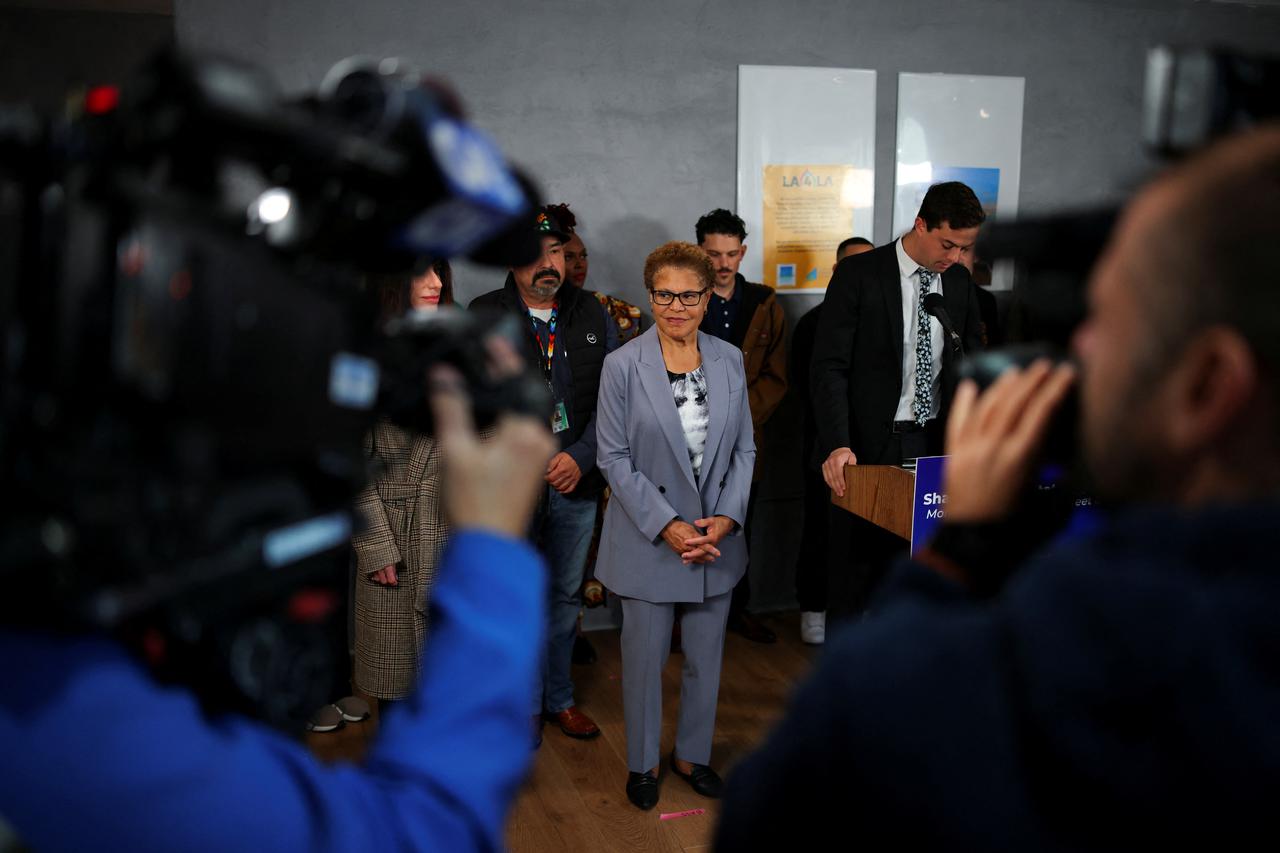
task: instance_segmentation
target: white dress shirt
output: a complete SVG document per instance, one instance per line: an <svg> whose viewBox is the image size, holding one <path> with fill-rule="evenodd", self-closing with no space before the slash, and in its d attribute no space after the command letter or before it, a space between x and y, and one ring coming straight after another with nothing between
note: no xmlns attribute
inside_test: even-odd
<svg viewBox="0 0 1280 853"><path fill-rule="evenodd" d="M900 276L904 340L903 344L902 387L895 417L895 421L907 421L915 419L913 408L916 386L916 364L917 318L920 308L920 281L915 272L922 266L908 256L899 237L895 244ZM939 411L940 389L940 377L944 343L942 326L936 318L930 317L929 324L933 358L930 381L933 389L930 418L935 418ZM941 292L941 274L934 273L930 292Z"/></svg>

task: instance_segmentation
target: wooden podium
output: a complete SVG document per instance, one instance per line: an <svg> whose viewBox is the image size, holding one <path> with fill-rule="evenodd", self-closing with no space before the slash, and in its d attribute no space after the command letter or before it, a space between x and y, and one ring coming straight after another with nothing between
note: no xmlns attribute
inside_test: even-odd
<svg viewBox="0 0 1280 853"><path fill-rule="evenodd" d="M915 471L888 465L850 465L845 468L846 489L843 498L831 493L832 503L908 541L912 535Z"/></svg>

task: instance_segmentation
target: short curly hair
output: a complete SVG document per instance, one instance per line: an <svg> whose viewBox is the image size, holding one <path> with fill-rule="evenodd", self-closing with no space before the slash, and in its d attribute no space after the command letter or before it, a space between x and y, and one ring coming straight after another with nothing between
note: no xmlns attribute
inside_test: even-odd
<svg viewBox="0 0 1280 853"><path fill-rule="evenodd" d="M658 271L665 268L685 269L694 273L700 281L703 289L712 287L715 279L714 267L708 255L696 245L681 241L670 241L652 251L647 258L644 267L644 285L647 291L654 290L654 280Z"/></svg>
<svg viewBox="0 0 1280 853"><path fill-rule="evenodd" d="M568 230L571 236L576 232L577 222L575 214L570 209L569 203L561 203L559 204L550 204L546 205L547 209L553 213L563 227Z"/></svg>
<svg viewBox="0 0 1280 853"><path fill-rule="evenodd" d="M928 230L938 229L944 222L951 228L959 230L980 226L985 220L986 214L978 198L971 188L960 182L946 182L933 185L928 189L919 209L918 217L924 221Z"/></svg>
<svg viewBox="0 0 1280 853"><path fill-rule="evenodd" d="M737 238L745 242L747 235L744 221L739 217L727 209L718 208L701 217L695 225L696 240L701 246L708 234L721 234Z"/></svg>

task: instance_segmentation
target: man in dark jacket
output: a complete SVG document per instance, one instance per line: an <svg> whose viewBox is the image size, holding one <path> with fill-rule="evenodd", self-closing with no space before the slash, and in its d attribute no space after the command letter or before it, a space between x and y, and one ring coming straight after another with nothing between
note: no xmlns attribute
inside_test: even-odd
<svg viewBox="0 0 1280 853"><path fill-rule="evenodd" d="M789 362L791 386L803 410L801 459L804 466L803 485L804 518L799 552L796 561L796 594L800 609L800 631L802 642L820 646L825 640L827 593L829 517L834 510L830 502L830 490L823 478L816 449L817 437L810 377L814 340L822 307L821 302L803 315L794 327ZM875 247L867 238L851 237L838 244L833 272L840 261L847 257L871 251Z"/></svg>
<svg viewBox="0 0 1280 853"><path fill-rule="evenodd" d="M1090 315L1076 334L1083 448L1101 497L1118 510L1099 530L1024 557L1025 527L1018 518L1050 418L1074 380L1074 368L1041 364L1007 373L982 395L971 382L960 385L947 431L947 522L918 562L903 564L871 618L839 635L770 742L731 777L720 829L720 850L802 848L848 833L867 846L946 849L1079 849L1240 848L1274 843L1273 793L1280 784L1280 635L1276 630L1280 593L1274 537L1280 526L1280 292L1272 258L1280 236L1280 126L1274 125L1220 144L1183 164L1140 194L1126 212L1090 281ZM804 813L804 821L777 821L777 814Z"/></svg>
<svg viewBox="0 0 1280 853"><path fill-rule="evenodd" d="M762 468L763 428L785 396L787 384L784 313L771 286L746 281L738 270L747 250L745 222L730 211L718 208L700 218L695 225L696 241L712 260L717 277L699 330L732 344L742 350L757 455L747 519L748 535L757 495L755 484ZM750 584L748 571L735 587L730 610L728 628L756 642L771 643L777 641L774 632L748 614Z"/></svg>
<svg viewBox="0 0 1280 853"><path fill-rule="evenodd" d="M595 415L599 377L605 355L618 346L618 329L592 292L564 286L563 245L570 236L552 211L543 207L532 222L542 244L541 256L529 265L511 269L503 288L475 298L470 309L509 313L519 317L525 331L526 359L541 366L553 399L551 426L561 449L548 464L546 497L534 522L531 537L546 557L550 576L549 625L542 675L532 711L535 745L540 744L543 718L558 725L566 735L582 739L595 737L601 731L589 717L576 708L570 671L584 568L596 516L597 500L605 484L596 467Z"/></svg>
<svg viewBox="0 0 1280 853"><path fill-rule="evenodd" d="M940 454L949 399L956 382L959 355L938 321L922 308L926 294L941 293L945 309L967 352L981 349L980 316L974 284L959 258L974 243L986 214L972 189L957 181L930 186L911 229L892 243L839 262L825 296L813 348L811 377L819 455L825 482L838 495L845 493L845 466L859 464L898 465L915 458ZM861 518L832 509L828 558L828 621L838 621L858 616L892 561L906 550L903 540Z"/></svg>

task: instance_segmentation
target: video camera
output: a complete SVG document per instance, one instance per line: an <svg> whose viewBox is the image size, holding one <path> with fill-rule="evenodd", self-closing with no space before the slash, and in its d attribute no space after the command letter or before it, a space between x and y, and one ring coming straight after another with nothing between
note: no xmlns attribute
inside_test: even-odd
<svg viewBox="0 0 1280 853"><path fill-rule="evenodd" d="M0 111L0 407L0 467L4 507L0 523L0 624L45 630L106 630L137 649L159 674L190 683L212 707L240 709L290 729L327 700L335 672L346 672L346 595L353 496L370 478L362 438L379 415L427 431L425 375L430 364L449 361L465 376L481 424L505 410L548 413L545 384L530 374L498 381L487 373L484 338L502 332L459 312L401 322L387 335L365 280L369 273L409 272L424 259L463 255L498 266L525 263L539 250L525 215L538 204L529 183L506 163L493 143L464 121L452 95L391 63L345 62L333 70L314 96L286 98L263 73L237 62L169 53L157 57L126 87L89 90L79 115L51 124L22 109Z"/></svg>
<svg viewBox="0 0 1280 853"><path fill-rule="evenodd" d="M985 261L1008 260L1015 263L1017 275L1006 331L1011 346L970 356L962 362L961 373L985 388L1010 365L1028 365L1037 358L1066 359L1072 335L1086 315L1085 286L1090 272L1101 254L1120 215L1120 206L1114 205L1017 222L995 222L981 231L976 252ZM1280 60L1242 55L1224 50L1162 46L1148 51L1143 120L1144 145L1165 160L1184 156L1223 136L1280 115ZM1048 438L1046 454L1057 466L1077 463L1076 404L1073 397L1058 415Z"/></svg>

